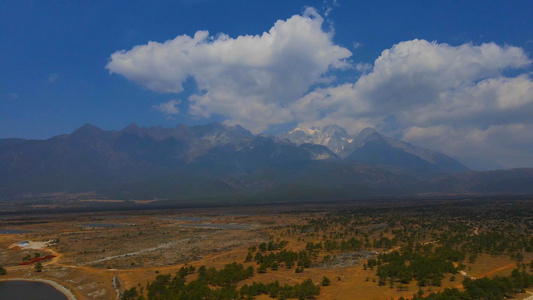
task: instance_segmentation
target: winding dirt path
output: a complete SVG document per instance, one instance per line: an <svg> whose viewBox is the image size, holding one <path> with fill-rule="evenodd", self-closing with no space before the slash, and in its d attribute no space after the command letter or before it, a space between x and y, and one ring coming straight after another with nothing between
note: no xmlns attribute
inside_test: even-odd
<svg viewBox="0 0 533 300"><path fill-rule="evenodd" d="M515 267L516 269L516 264L509 264L498 268L496 268L488 272L487 272L480 277L483 277L490 276L496 274L498 272Z"/></svg>

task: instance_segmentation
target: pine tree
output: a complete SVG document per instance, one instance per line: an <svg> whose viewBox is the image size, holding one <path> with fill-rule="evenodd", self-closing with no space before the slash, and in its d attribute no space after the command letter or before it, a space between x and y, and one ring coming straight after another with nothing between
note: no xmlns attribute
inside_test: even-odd
<svg viewBox="0 0 533 300"><path fill-rule="evenodd" d="M34 269L35 267L36 272L42 272L43 267L41 263L42 262L38 262L35 266Z"/></svg>

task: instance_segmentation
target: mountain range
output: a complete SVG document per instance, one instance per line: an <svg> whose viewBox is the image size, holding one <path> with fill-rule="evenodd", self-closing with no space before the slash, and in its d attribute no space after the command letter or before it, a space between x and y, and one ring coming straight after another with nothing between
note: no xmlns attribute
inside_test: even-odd
<svg viewBox="0 0 533 300"><path fill-rule="evenodd" d="M394 138L384 136L380 134L373 128L366 128L356 135L350 135L342 128L336 125L331 125L323 128L313 129L309 129L297 128L287 133L281 134L280 137L286 138L297 145L308 143L326 146L341 158L347 161L357 162L362 164L379 165L391 165L402 166L410 168L424 168L447 172L458 172L469 171L468 167L444 154L419 147L413 145Z"/></svg>
<svg viewBox="0 0 533 300"><path fill-rule="evenodd" d="M196 201L200 198L223 202L238 199L253 201L276 201L348 199L428 194L479 193L533 194L533 169L523 169L474 172L460 162L440 152L429 150L383 135L370 127L355 135L350 135L339 126L310 129L298 128L278 136L256 135L238 125L230 126L216 123L198 126L178 125L174 128L129 126L119 131L101 129L91 125L85 125L73 132L44 140L0 139L0 199L7 200L62 192L73 193L92 192L104 198L121 199L166 199L176 201Z"/></svg>

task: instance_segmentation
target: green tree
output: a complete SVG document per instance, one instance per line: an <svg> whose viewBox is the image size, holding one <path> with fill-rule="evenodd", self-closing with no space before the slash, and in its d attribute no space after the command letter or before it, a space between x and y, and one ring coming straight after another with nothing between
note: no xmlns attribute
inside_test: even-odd
<svg viewBox="0 0 533 300"><path fill-rule="evenodd" d="M5 269L2 267L0 267L0 275L6 275L7 273L6 269Z"/></svg>
<svg viewBox="0 0 533 300"><path fill-rule="evenodd" d="M271 270L275 271L278 270L278 264L277 263L273 263L271 266Z"/></svg>
<svg viewBox="0 0 533 300"><path fill-rule="evenodd" d="M245 262L251 262L253 258L252 254L249 252L245 259Z"/></svg>
<svg viewBox="0 0 533 300"><path fill-rule="evenodd" d="M265 264L261 264L259 268L257 270L258 273L266 273L267 269Z"/></svg>
<svg viewBox="0 0 533 300"><path fill-rule="evenodd" d="M331 282L329 278L324 276L322 281L321 284L323 286L328 286L332 283Z"/></svg>
<svg viewBox="0 0 533 300"><path fill-rule="evenodd" d="M43 266L41 262L38 262L34 267L37 273L38 272L42 272Z"/></svg>
<svg viewBox="0 0 533 300"><path fill-rule="evenodd" d="M121 298L119 299L124 300L134 300L139 296L137 291L135 287L132 288L123 292Z"/></svg>

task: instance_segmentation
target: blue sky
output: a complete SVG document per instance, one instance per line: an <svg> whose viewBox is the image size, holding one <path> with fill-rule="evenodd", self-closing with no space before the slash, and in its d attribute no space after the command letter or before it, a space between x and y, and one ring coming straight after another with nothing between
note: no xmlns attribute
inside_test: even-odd
<svg viewBox="0 0 533 300"><path fill-rule="evenodd" d="M444 151L478 168L533 166L533 86L531 78L533 51L533 4L529 1L259 1L254 0L110 1L0 1L0 138L16 137L41 139L72 131L88 122L105 129L120 129L133 122L139 125L172 127L179 123L204 124L213 121L242 125L256 133L278 131L296 126L313 127L337 123L354 133L368 126L419 145Z"/></svg>

